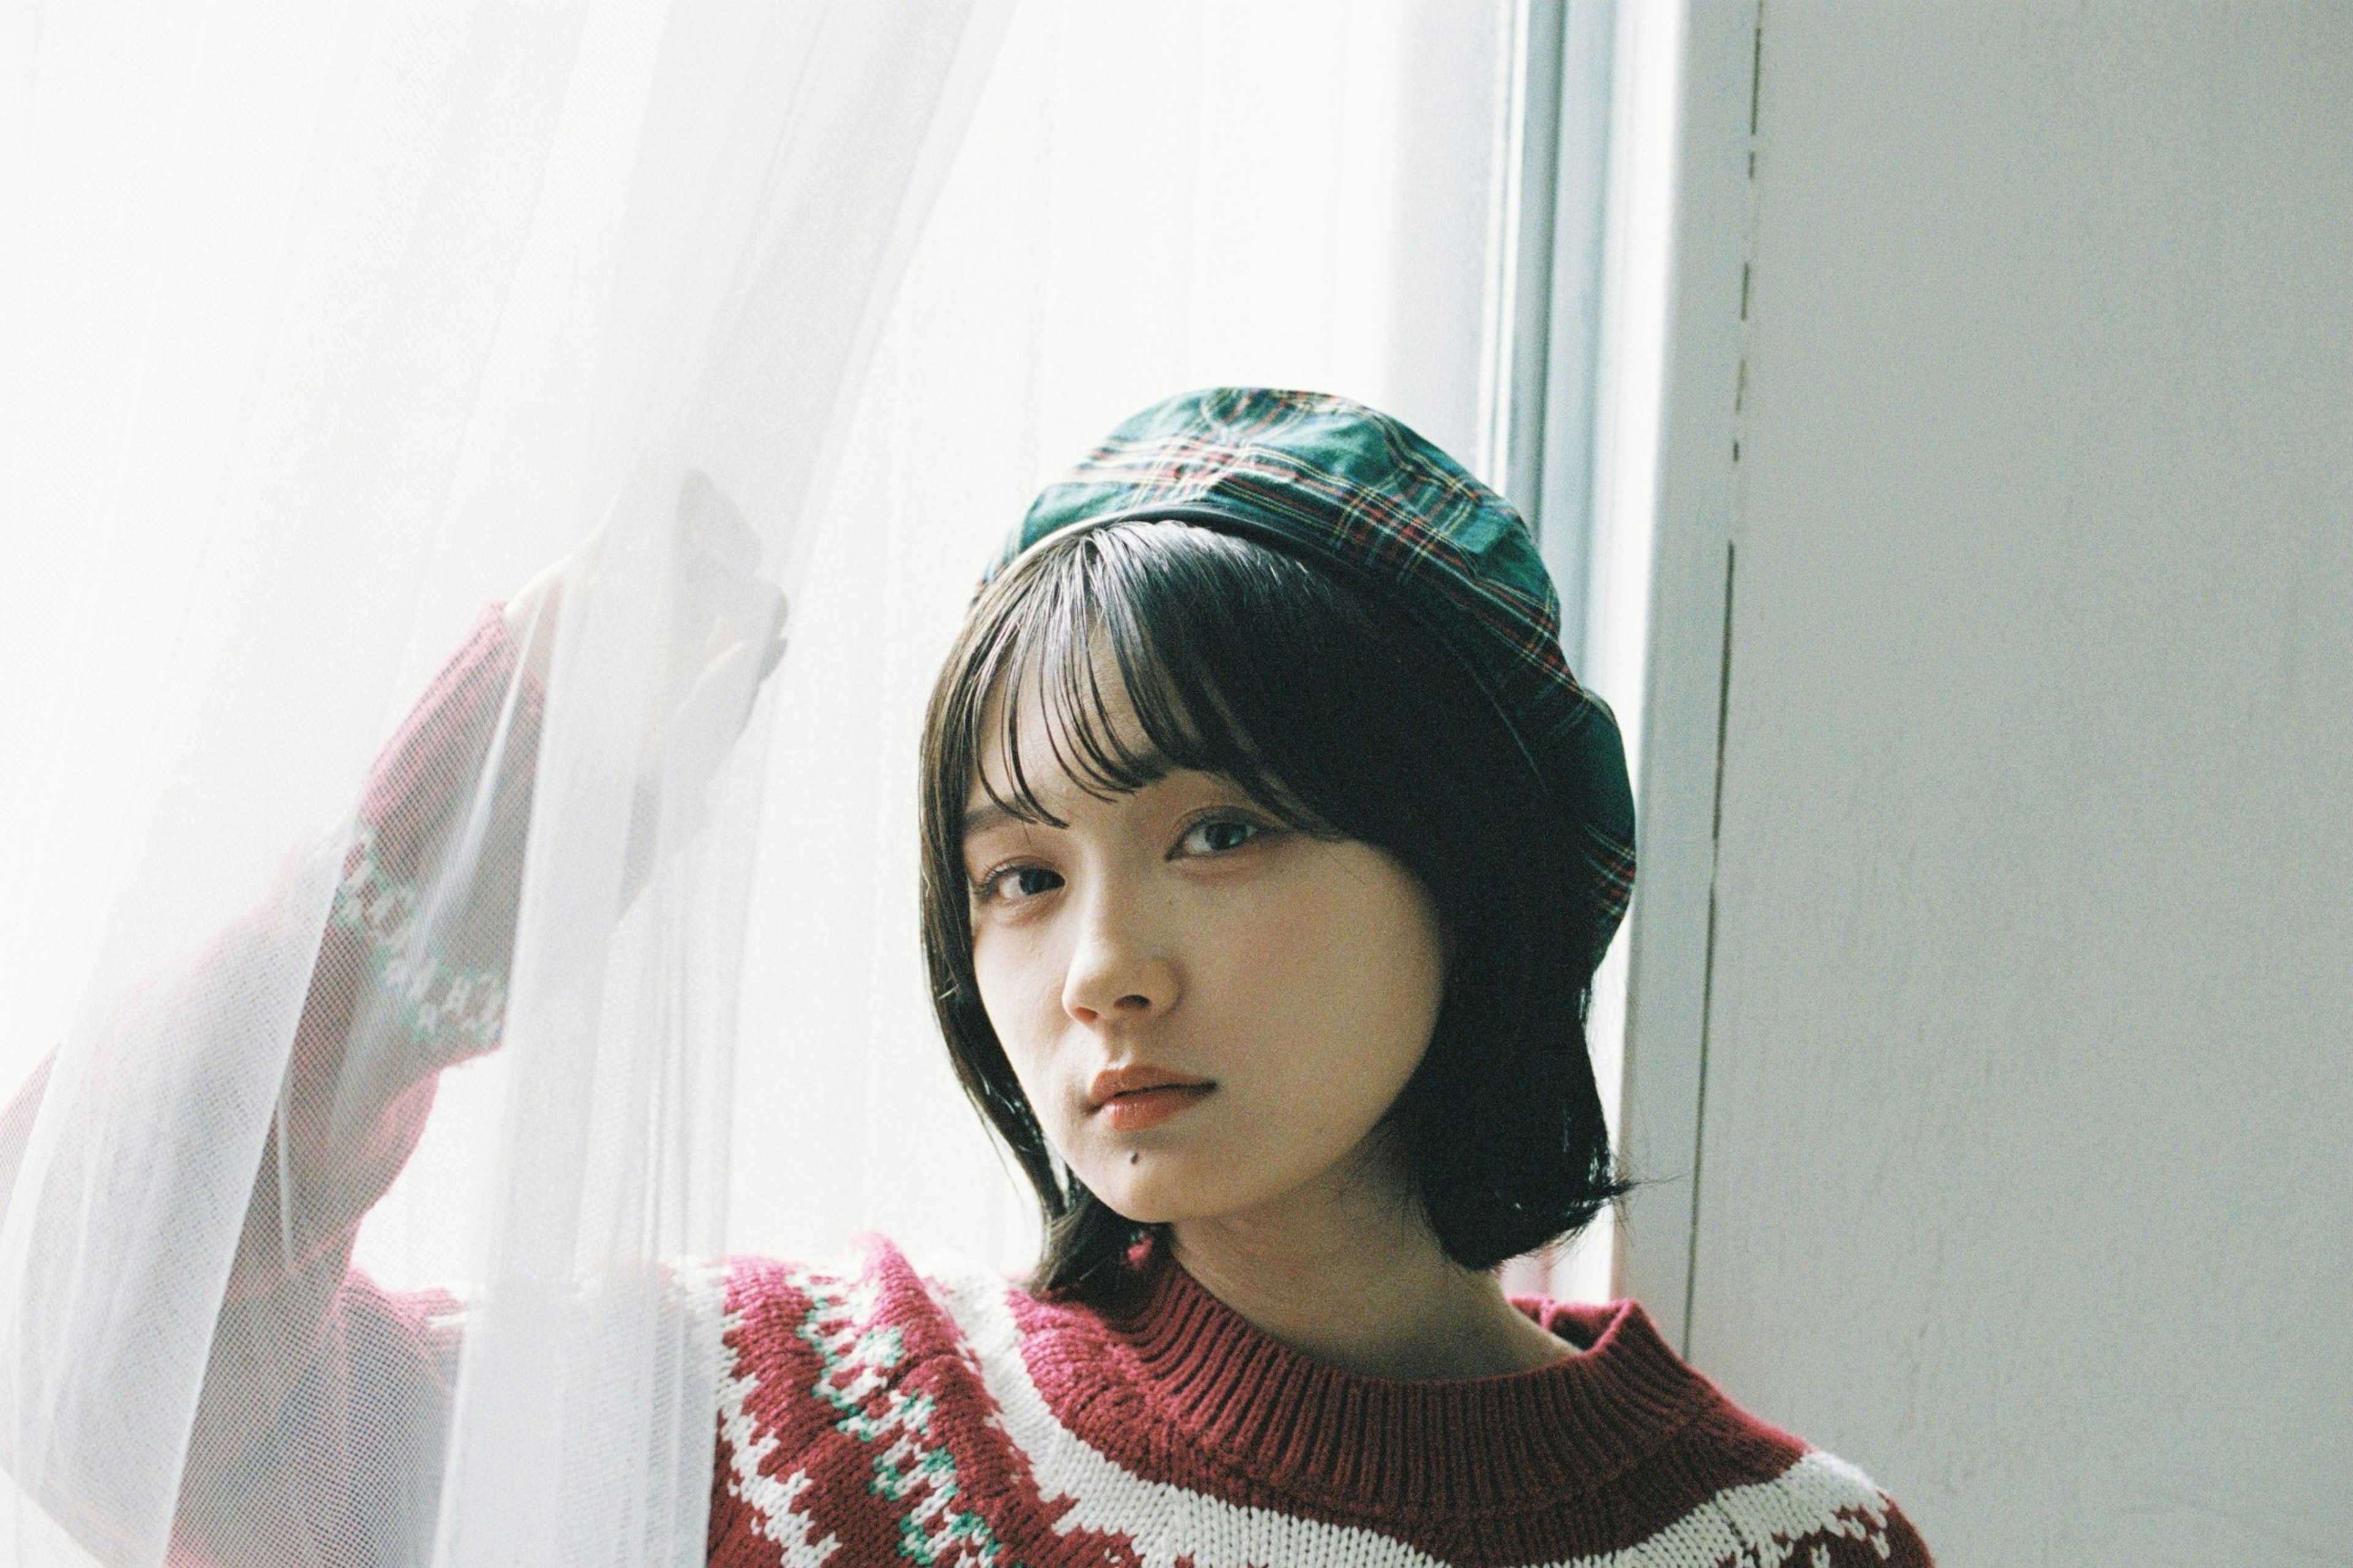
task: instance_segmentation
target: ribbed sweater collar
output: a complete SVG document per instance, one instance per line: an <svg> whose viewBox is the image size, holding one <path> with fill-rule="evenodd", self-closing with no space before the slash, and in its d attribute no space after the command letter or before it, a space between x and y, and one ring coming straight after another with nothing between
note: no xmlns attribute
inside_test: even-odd
<svg viewBox="0 0 2353 1568"><path fill-rule="evenodd" d="M1521 1302L1549 1331L1584 1347L1577 1355L1534 1370L1481 1379L1406 1382L1349 1373L1310 1359L1260 1331L1209 1293L1172 1259L1162 1260L1146 1297L1118 1326L1160 1413L1203 1449L1271 1489L1336 1507L1444 1512L1509 1510L1597 1487L1655 1450L1720 1394L1670 1351L1641 1308L1629 1300L1600 1307Z"/></svg>

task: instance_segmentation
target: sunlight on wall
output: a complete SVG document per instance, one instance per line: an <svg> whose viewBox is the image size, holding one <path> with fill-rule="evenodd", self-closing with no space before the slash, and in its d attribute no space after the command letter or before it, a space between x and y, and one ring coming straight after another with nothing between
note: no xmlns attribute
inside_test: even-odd
<svg viewBox="0 0 2353 1568"><path fill-rule="evenodd" d="M1621 730L1630 770L1638 775L1646 672L1657 451L1667 307L1666 289L1681 29L1681 8L1651 0L1625 0L1616 10L1612 68L1591 502L1592 529L1584 570L1581 645L1567 649L1579 680L1609 702ZM1506 1264L1503 1280L1511 1292L1599 1302L1617 1297L1617 1215L1606 1210L1569 1247ZM1620 1142L1631 919L1619 931L1595 978L1587 1038L1614 1143Z"/></svg>
<svg viewBox="0 0 2353 1568"><path fill-rule="evenodd" d="M1620 11L1595 471L1595 527L1588 576L1582 677L1612 708L1620 726L1638 801L1649 640L1659 428L1667 317L1681 7L1635 1ZM1616 1142L1620 1131L1630 917L1597 974L1588 1035ZM1581 1238L1551 1281L1556 1293L1576 1300L1602 1300L1617 1295L1614 1215L1606 1215Z"/></svg>

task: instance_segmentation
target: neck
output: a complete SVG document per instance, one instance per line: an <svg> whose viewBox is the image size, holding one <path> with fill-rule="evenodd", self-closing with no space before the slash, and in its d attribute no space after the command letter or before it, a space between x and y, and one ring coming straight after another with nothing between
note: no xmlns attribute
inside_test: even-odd
<svg viewBox="0 0 2353 1568"><path fill-rule="evenodd" d="M1258 1210L1172 1225L1173 1256L1197 1282L1253 1326L1300 1352L1345 1371L1383 1378L1420 1380L1492 1376L1546 1364L1575 1352L1510 1305L1494 1274L1466 1269L1448 1258L1416 1205L1392 1183L1359 1168L1342 1170Z"/></svg>

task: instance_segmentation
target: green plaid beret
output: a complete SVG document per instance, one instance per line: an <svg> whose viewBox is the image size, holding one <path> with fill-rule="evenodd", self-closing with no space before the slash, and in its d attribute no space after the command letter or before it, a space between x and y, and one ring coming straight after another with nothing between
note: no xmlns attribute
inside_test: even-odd
<svg viewBox="0 0 2353 1568"><path fill-rule="evenodd" d="M1609 707L1576 681L1561 651L1557 596L1525 522L1509 504L1426 439L1391 417L1337 395L1223 386L1173 396L1128 419L1061 480L1043 489L984 578L985 583L1039 540L1071 528L1143 519L1180 519L1260 540L1342 570L1398 605L1458 654L1488 694L1550 795L1581 825L1604 933L1616 928L1630 895L1635 865L1633 806L1621 739Z"/></svg>

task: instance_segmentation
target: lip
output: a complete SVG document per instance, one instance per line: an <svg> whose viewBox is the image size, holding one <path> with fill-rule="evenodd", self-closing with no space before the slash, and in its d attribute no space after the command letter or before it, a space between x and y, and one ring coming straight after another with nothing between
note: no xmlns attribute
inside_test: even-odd
<svg viewBox="0 0 2353 1568"><path fill-rule="evenodd" d="M1088 1098L1090 1113L1100 1113L1113 1131L1134 1131L1158 1125L1191 1107L1215 1090L1216 1082L1143 1064L1133 1064L1100 1070L1091 1082Z"/></svg>

